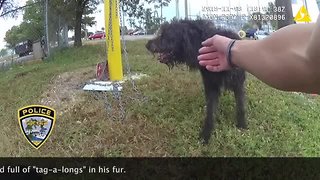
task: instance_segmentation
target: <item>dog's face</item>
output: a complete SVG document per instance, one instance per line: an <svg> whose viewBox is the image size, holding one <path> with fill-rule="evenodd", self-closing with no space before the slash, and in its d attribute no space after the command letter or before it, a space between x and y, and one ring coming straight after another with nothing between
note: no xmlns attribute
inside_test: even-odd
<svg viewBox="0 0 320 180"><path fill-rule="evenodd" d="M155 38L147 42L146 47L149 51L155 55L157 55L159 62L163 63L171 67L176 63L182 59L184 54L183 49L183 29L185 28L183 24L175 23L169 23L165 22L167 23L162 24Z"/></svg>

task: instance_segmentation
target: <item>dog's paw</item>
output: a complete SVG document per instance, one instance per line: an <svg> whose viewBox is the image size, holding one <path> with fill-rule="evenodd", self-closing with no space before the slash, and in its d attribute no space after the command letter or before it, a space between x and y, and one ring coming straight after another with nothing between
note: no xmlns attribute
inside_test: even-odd
<svg viewBox="0 0 320 180"><path fill-rule="evenodd" d="M241 130L247 130L248 129L247 124L237 124L236 127Z"/></svg>
<svg viewBox="0 0 320 180"><path fill-rule="evenodd" d="M210 134L206 133L203 131L201 133L200 131L199 137L199 141L204 145L208 145L209 144Z"/></svg>

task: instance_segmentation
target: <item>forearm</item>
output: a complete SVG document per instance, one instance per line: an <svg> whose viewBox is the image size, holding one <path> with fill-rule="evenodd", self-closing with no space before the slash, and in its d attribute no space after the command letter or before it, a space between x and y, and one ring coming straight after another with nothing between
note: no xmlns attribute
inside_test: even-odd
<svg viewBox="0 0 320 180"><path fill-rule="evenodd" d="M320 87L314 87L315 80L314 78L314 72L309 69L311 68L315 69L314 64L310 62L306 54L306 48L309 42L314 25L310 24L308 25L292 25L284 28L274 33L269 37L263 40L257 41L252 41L248 40L242 41L238 41L234 46L232 50L233 63L243 68L271 86L283 90L313 92L320 92L315 90Z"/></svg>
<svg viewBox="0 0 320 180"><path fill-rule="evenodd" d="M311 70L314 75L313 77L314 81L314 83L318 85L318 88L320 88L320 69L319 71L320 65L320 53L319 49L320 45L320 18L318 18L317 23L314 25L315 27L311 35L309 44L307 45L306 54L308 60L311 67L312 66L313 67Z"/></svg>

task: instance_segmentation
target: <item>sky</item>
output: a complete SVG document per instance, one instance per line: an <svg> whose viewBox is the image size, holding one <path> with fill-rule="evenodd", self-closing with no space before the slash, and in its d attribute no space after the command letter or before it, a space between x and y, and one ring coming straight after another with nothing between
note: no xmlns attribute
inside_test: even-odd
<svg viewBox="0 0 320 180"><path fill-rule="evenodd" d="M225 0L188 0L188 14L192 16L199 15L201 16L203 12L202 9L203 6L218 7L222 8L229 6L229 1ZM242 13L247 13L247 10L251 11L255 7L267 7L267 3L275 0L230 0L231 6L235 7L242 6ZM5 36L6 31L10 29L13 25L19 25L22 21L22 13L18 18L14 19L11 18L7 19L0 18L0 49L4 47L6 43L5 43L3 39ZM88 27L88 31L94 32L100 30L104 25L104 5L100 4L97 9L97 13L94 14L95 20L98 22L92 27ZM163 16L168 20L169 20L176 16L176 0L171 0L169 6L163 8ZM180 0L179 6L179 10L180 18L184 18L185 13L184 0ZM293 13L296 14L302 5L302 0L292 0L297 2L293 7ZM316 0L306 0L310 2L307 8L317 7L312 2ZM24 5L27 0L18 0L20 6ZM317 17L319 11L314 11L313 16ZM222 10L218 10L220 11L214 13L223 14ZM70 37L73 35L71 31L68 36ZM230 13L234 14L237 13L233 11ZM311 20L315 21L315 17ZM125 25L128 25L127 21Z"/></svg>

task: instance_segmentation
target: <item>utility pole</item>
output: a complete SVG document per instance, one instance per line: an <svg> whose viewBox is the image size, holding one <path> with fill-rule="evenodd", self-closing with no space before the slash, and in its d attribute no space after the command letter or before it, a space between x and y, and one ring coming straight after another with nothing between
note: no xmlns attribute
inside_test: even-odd
<svg viewBox="0 0 320 180"><path fill-rule="evenodd" d="M47 53L47 57L51 56L50 55L49 35L48 24L48 0L45 0L45 23L46 37Z"/></svg>
<svg viewBox="0 0 320 180"><path fill-rule="evenodd" d="M307 2L308 1L304 0L304 4L306 8L306 9L308 13L308 7Z"/></svg>
<svg viewBox="0 0 320 180"><path fill-rule="evenodd" d="M179 0L176 0L176 18L179 19L180 18L179 15Z"/></svg>
<svg viewBox="0 0 320 180"><path fill-rule="evenodd" d="M163 7L162 0L160 1L161 15L160 14L161 18L160 22L162 23L163 21Z"/></svg>
<svg viewBox="0 0 320 180"><path fill-rule="evenodd" d="M187 0L185 0L185 19L188 19L189 15L188 14L188 4Z"/></svg>

